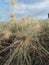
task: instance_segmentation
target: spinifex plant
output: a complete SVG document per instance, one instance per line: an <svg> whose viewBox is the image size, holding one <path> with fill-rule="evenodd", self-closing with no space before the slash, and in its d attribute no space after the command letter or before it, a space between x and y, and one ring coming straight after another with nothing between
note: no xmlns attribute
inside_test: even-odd
<svg viewBox="0 0 49 65"><path fill-rule="evenodd" d="M18 28L14 26L14 27L10 27L10 29L8 29L11 33L8 38L8 39L5 38L4 40L3 36L6 34L4 33L5 34L0 37L3 39L0 39L0 65L49 65L49 24L46 24L49 22L46 21L45 23L43 20L43 23L38 21L37 22L33 22L33 21L28 23L28 24L23 21L22 23L24 24L20 25L19 23L19 26L16 22L16 26L18 26ZM13 31L12 33L11 29L14 28L12 29L16 31L15 32Z"/></svg>

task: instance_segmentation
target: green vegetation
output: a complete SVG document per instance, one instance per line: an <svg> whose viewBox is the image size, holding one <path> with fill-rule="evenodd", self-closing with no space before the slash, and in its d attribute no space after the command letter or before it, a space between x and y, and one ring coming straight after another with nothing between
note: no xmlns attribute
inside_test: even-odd
<svg viewBox="0 0 49 65"><path fill-rule="evenodd" d="M4 22L2 23L1 21L0 26L0 65L49 65L49 20L35 20L27 18L25 20L25 18L19 21L13 22L12 21L10 22Z"/></svg>

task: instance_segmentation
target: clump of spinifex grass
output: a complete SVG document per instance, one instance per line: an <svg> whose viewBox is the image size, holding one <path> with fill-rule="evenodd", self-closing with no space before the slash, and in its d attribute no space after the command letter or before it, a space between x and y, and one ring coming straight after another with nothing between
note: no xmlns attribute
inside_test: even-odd
<svg viewBox="0 0 49 65"><path fill-rule="evenodd" d="M8 38L3 39L5 38L2 37L6 35L7 36L7 35L5 32L4 35L0 36L3 38L1 39L0 40L0 64L3 65L49 65L49 24L46 19L46 23L45 21L42 22L41 20L41 22L37 20L38 21L34 22L36 20L29 20L29 23L28 20L23 20L25 21L21 20L22 21L15 24L14 23L12 24L10 22L10 24L7 28L9 31L9 33L7 33L11 35L8 35ZM11 25L14 25L12 26L14 27L10 26ZM6 25L7 27L7 24Z"/></svg>

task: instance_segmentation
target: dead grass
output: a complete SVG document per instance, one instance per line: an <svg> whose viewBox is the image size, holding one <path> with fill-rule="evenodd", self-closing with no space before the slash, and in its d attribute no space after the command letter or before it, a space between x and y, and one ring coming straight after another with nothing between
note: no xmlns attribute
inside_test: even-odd
<svg viewBox="0 0 49 65"><path fill-rule="evenodd" d="M49 65L49 20L33 20L29 18L23 18L23 19L19 21L21 22L11 22L3 23L3 24L1 27L0 25L1 31L0 34L1 32L0 37L1 35L0 40L0 65Z"/></svg>

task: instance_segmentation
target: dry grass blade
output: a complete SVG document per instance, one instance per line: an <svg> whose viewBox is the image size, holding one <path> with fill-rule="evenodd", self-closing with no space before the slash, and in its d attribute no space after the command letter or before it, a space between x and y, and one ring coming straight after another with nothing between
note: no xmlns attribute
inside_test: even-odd
<svg viewBox="0 0 49 65"><path fill-rule="evenodd" d="M16 44L20 42L21 40L14 42L13 44L4 49L0 51L0 53L4 52L8 49L12 47Z"/></svg>

